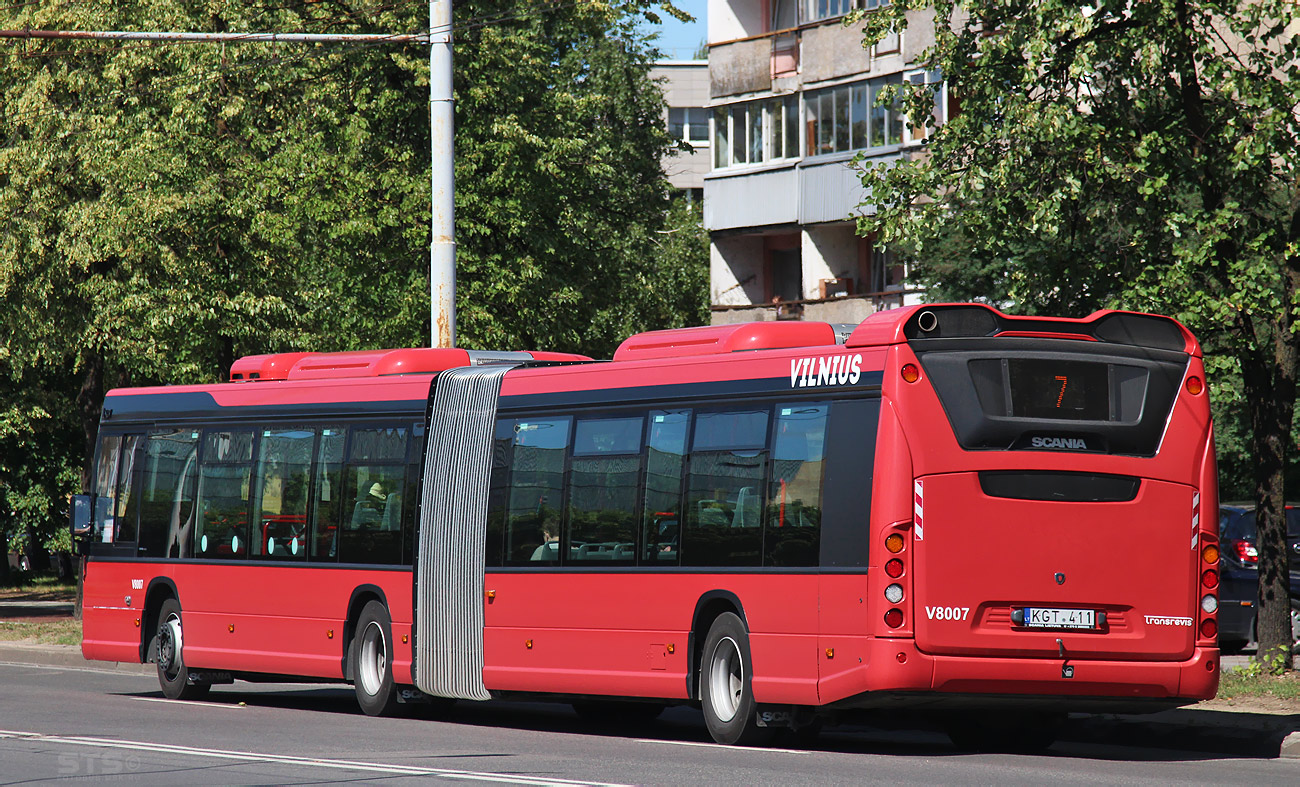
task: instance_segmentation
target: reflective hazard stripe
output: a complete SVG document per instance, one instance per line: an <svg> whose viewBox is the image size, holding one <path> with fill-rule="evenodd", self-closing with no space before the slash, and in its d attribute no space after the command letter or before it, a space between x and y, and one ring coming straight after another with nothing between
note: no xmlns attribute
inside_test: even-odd
<svg viewBox="0 0 1300 787"><path fill-rule="evenodd" d="M917 478L914 482L914 525L915 539L918 541L924 541L923 524L923 481Z"/></svg>
<svg viewBox="0 0 1300 787"><path fill-rule="evenodd" d="M1193 537L1191 541L1191 548L1194 552L1198 547L1199 539L1200 513L1200 495L1199 490L1194 490L1192 504L1192 525Z"/></svg>

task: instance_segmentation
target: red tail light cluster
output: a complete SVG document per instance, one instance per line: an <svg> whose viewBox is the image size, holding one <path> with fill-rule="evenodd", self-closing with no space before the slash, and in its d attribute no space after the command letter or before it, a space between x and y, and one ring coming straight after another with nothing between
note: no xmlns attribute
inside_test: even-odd
<svg viewBox="0 0 1300 787"><path fill-rule="evenodd" d="M1247 565L1252 565L1257 566L1259 561L1258 551L1256 545L1247 540L1241 539L1228 540L1228 549L1238 562Z"/></svg>
<svg viewBox="0 0 1300 787"><path fill-rule="evenodd" d="M1219 577L1217 569L1220 558L1220 549L1217 544L1205 543L1207 536L1201 533L1202 542L1201 559L1206 566L1201 575L1201 584L1207 591L1200 600L1201 620L1198 628L1201 639L1212 640L1217 638L1218 630L1217 619L1218 599L1216 593Z"/></svg>
<svg viewBox="0 0 1300 787"><path fill-rule="evenodd" d="M886 575L892 580L899 580L906 572L906 556L904 552L906 544L904 537L898 533L890 533L885 539L884 545L887 552L894 556L887 561L884 567ZM891 582L884 590L885 600L891 605L901 605L907 598L901 582ZM884 613L884 622L889 628L896 629L904 626L905 618L903 610L897 606L892 606Z"/></svg>

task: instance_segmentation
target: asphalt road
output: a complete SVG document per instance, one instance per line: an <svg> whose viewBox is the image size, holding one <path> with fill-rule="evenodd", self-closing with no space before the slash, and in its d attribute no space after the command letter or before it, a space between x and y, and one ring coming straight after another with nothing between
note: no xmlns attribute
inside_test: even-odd
<svg viewBox="0 0 1300 787"><path fill-rule="evenodd" d="M1184 751L1165 740L1148 747L1134 728L1116 730L1085 723L1042 756L978 755L957 752L939 732L921 729L886 730L862 726L831 728L809 747L746 749L710 744L699 712L686 708L670 709L659 722L612 730L582 721L564 704L460 703L442 719L364 717L346 687L237 684L216 688L205 702L174 702L163 699L152 677L99 670L0 664L0 784L36 784L71 780L131 784L216 784L423 783L435 780L525 784L845 784L866 782L1027 784L1060 783L1300 783L1300 760L1206 753L1207 747L1191 740Z"/></svg>

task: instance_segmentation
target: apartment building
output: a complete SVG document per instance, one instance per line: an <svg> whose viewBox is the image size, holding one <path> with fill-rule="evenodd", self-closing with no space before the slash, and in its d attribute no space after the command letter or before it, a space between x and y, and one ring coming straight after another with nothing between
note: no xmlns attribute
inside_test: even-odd
<svg viewBox="0 0 1300 787"><path fill-rule="evenodd" d="M682 145L662 161L671 186L682 191L693 200L702 199L704 179L711 167L709 118L710 84L707 60L665 60L656 62L650 70L651 77L659 82L665 98L666 108L665 123L671 137Z"/></svg>
<svg viewBox="0 0 1300 787"><path fill-rule="evenodd" d="M944 121L949 104L941 75L914 66L920 53L933 42L931 11L909 12L907 28L866 49L860 27L844 27L842 17L855 7L873 8L889 0L709 0L708 13L710 144L711 171L704 179L704 222L711 235L711 302L713 324L775 319L810 319L855 323L874 311L917 302L917 293L908 287L905 264L891 250L857 234L856 216L874 212L852 161L862 153L870 166L885 165L919 147L925 129L913 129L897 107L877 105L881 90L894 82L933 86L935 120Z"/></svg>

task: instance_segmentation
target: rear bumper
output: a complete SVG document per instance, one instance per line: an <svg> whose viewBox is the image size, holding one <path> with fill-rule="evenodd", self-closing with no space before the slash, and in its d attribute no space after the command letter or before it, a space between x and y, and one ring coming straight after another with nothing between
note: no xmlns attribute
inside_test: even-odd
<svg viewBox="0 0 1300 787"><path fill-rule="evenodd" d="M1128 712L1158 710L1214 697L1219 681L1219 652L1217 648L1196 648L1188 661L1162 662L935 656L920 653L912 640L873 639L861 644L869 655L860 668L859 681L836 681L836 687L846 689L856 682L859 690L839 696L821 695L822 703L836 707L862 708L904 705L917 706L990 707L1032 704L1062 710Z"/></svg>

